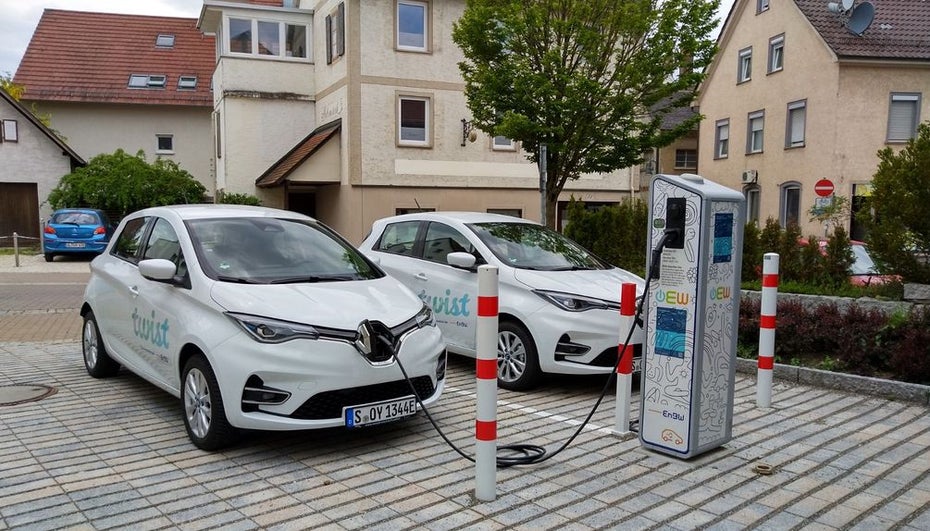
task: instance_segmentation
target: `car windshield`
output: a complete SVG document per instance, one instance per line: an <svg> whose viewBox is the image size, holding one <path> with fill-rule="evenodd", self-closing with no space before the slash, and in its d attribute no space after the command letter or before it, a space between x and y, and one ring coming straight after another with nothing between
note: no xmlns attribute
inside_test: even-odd
<svg viewBox="0 0 930 531"><path fill-rule="evenodd" d="M288 219L239 217L241 218L215 218L188 220L186 224L196 253L206 275L220 281L255 284L325 282L381 278L383 274L348 243L324 226L313 221Z"/></svg>
<svg viewBox="0 0 930 531"><path fill-rule="evenodd" d="M868 252L867 247L863 245L851 245L855 260L851 267L851 271L852 275L870 275L879 274L872 259Z"/></svg>
<svg viewBox="0 0 930 531"><path fill-rule="evenodd" d="M502 262L516 268L553 271L570 270L609 269L610 266L573 241L554 231L540 225L526 223L488 222L467 225Z"/></svg>
<svg viewBox="0 0 930 531"><path fill-rule="evenodd" d="M96 214L88 212L59 212L54 214L50 220L50 224L64 224L87 225L99 225L100 222Z"/></svg>

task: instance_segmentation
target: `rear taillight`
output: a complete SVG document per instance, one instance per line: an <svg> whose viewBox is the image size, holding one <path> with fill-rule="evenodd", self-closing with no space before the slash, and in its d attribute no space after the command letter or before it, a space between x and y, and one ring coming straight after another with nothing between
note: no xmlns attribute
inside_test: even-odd
<svg viewBox="0 0 930 531"><path fill-rule="evenodd" d="M107 232L106 231L105 227L101 226L99 226L94 230L94 234L104 234Z"/></svg>
<svg viewBox="0 0 930 531"><path fill-rule="evenodd" d="M55 234L55 229L52 227L47 225L44 229L44 233L49 234Z"/></svg>

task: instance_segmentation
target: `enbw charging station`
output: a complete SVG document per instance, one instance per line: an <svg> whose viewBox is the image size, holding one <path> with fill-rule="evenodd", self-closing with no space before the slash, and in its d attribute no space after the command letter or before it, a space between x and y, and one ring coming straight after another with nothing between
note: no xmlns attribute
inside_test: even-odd
<svg viewBox="0 0 930 531"><path fill-rule="evenodd" d="M640 442L646 448L683 458L689 458L723 445L731 439L743 232L745 221L745 199L741 193L692 174L678 176L659 174L653 177L650 189L650 219L647 269L652 277L645 300L645 338L641 379Z"/></svg>

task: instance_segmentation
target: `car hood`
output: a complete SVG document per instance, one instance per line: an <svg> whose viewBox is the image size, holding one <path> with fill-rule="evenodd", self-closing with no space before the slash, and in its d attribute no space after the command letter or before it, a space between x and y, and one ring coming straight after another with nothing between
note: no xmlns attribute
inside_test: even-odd
<svg viewBox="0 0 930 531"><path fill-rule="evenodd" d="M637 296L642 294L645 281L640 277L618 268L603 270L557 271L545 271L518 269L514 269L514 278L532 289L539 289L556 291L592 297L603 300L618 301L622 283L633 283L637 285Z"/></svg>
<svg viewBox="0 0 930 531"><path fill-rule="evenodd" d="M211 290L211 298L227 311L242 313L325 327L354 331L363 320L380 321L390 327L399 324L415 315L423 306L422 301L392 277L385 277L380 279L357 281L344 281L273 285L265 284L241 284L216 281Z"/></svg>

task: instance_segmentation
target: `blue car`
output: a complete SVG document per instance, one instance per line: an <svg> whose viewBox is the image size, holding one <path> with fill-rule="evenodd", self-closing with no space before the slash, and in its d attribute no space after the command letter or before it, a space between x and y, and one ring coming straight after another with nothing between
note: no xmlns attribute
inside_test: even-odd
<svg viewBox="0 0 930 531"><path fill-rule="evenodd" d="M103 211L95 209L74 208L72 209L61 209L54 212L48 220L44 228L43 241L43 251L46 262L52 262L56 255L75 254L99 254L104 251L109 241L112 231L112 227L107 216Z"/></svg>

